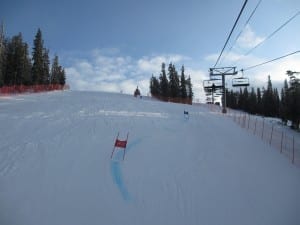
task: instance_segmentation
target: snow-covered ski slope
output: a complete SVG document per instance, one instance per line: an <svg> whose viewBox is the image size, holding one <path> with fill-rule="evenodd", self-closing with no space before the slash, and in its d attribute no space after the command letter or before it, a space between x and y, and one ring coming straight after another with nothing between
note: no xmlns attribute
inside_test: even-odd
<svg viewBox="0 0 300 225"><path fill-rule="evenodd" d="M0 97L0 225L7 225L154 225L300 225L300 169L291 164L289 160L267 144L238 126L231 119L210 111L207 107L182 105L135 98L127 95L90 92L68 91L6 97ZM129 131L129 137L124 161L122 161L122 150L118 150L111 161L110 157L118 131L120 139L124 139ZM189 111L190 118L186 119L183 114L184 110Z"/></svg>

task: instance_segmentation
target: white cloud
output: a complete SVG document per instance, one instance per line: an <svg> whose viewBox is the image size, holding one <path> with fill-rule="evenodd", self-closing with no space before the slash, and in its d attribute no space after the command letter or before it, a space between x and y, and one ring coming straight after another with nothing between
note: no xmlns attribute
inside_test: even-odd
<svg viewBox="0 0 300 225"><path fill-rule="evenodd" d="M256 64L260 62L265 59L261 59L252 55L247 55L247 56L233 52L228 52L230 53L225 52L221 58L221 59L218 64L217 67L228 66L234 66L245 67ZM211 54L205 57L206 62L207 61L213 63L211 64L215 63L218 57L218 55L216 54Z"/></svg>
<svg viewBox="0 0 300 225"><path fill-rule="evenodd" d="M270 74L272 83L280 89L283 85L284 78L288 80L288 76L286 75L286 71L289 70L296 71L300 71L300 56L298 55L294 55L281 60L276 61L259 67L257 69L249 70L244 73L249 75L250 82L252 81L253 85L258 87L262 87L262 86L266 87L267 83L267 78Z"/></svg>
<svg viewBox="0 0 300 225"><path fill-rule="evenodd" d="M174 64L181 63L188 60L190 58L180 55L173 54L175 55L169 54L171 55L164 55L149 57L144 57L140 59L137 61L138 67L139 70L152 73L159 73L161 69L161 65L163 62L166 63L166 67L169 65L167 64L172 62Z"/></svg>
<svg viewBox="0 0 300 225"><path fill-rule="evenodd" d="M106 91L109 92L121 92L129 94L132 94L138 85L143 95L147 95L149 92L149 81L152 74L158 76L160 72L162 62L168 63L171 62L175 64L181 65L190 58L180 55L173 54L165 55L145 56L139 59L133 59L128 56L121 56L120 52L116 49L108 49L103 50L99 49L95 49L90 54L90 55L84 58L82 57L75 59L73 65L66 69L67 81L70 85L71 89L78 90Z"/></svg>
<svg viewBox="0 0 300 225"><path fill-rule="evenodd" d="M249 25L247 25L244 30L240 37L239 37L237 41L238 47L242 48L243 49L249 49L254 47L260 43L264 40L264 37L260 37L257 35L256 34Z"/></svg>
<svg viewBox="0 0 300 225"><path fill-rule="evenodd" d="M211 54L206 56L205 55L204 59L209 62L215 62L218 58L219 54Z"/></svg>
<svg viewBox="0 0 300 225"><path fill-rule="evenodd" d="M227 51L229 47L228 45L227 48L223 53L219 62L219 64L226 65L234 63L238 61L239 61L239 64L243 64L243 61L251 62L256 61L256 57L252 58L254 57L250 55L245 56L242 54L246 54L246 52L260 43L264 40L264 37L259 37L252 29L249 25L247 25L241 35L238 39L235 45L231 49ZM213 53L215 54L206 55L205 60L209 62L215 63L219 56L219 54Z"/></svg>
<svg viewBox="0 0 300 225"><path fill-rule="evenodd" d="M160 70L162 62L165 62L165 58L161 56L156 56L158 57L151 58L147 57L143 57L143 58L138 60L137 63L138 69L140 69L142 71L154 73L158 73Z"/></svg>

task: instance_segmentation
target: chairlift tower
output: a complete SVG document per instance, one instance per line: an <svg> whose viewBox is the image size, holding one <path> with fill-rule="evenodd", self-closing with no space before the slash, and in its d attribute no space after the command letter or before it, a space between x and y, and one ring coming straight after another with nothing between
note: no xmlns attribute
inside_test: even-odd
<svg viewBox="0 0 300 225"><path fill-rule="evenodd" d="M222 113L227 113L226 106L226 93L225 80L225 76L231 75L235 75L237 74L236 67L222 67L218 68L210 68L209 71L210 77L217 76L221 76L222 78L222 90L223 88L222 95Z"/></svg>
<svg viewBox="0 0 300 225"><path fill-rule="evenodd" d="M214 95L216 91L222 89L223 85L222 87L222 80L219 78L212 78L209 80L205 80L203 81L203 85L205 92L209 95L211 95L212 104L214 104Z"/></svg>

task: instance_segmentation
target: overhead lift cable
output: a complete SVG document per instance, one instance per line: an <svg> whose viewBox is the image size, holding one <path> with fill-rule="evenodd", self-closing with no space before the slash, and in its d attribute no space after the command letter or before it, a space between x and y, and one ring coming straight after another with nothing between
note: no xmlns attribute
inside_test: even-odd
<svg viewBox="0 0 300 225"><path fill-rule="evenodd" d="M283 56L281 56L276 58L262 63L248 67L244 69L241 69L241 71L245 71L248 70L264 65L278 60L292 55L300 53L300 50L296 51L285 55Z"/></svg>
<svg viewBox="0 0 300 225"><path fill-rule="evenodd" d="M230 33L227 39L221 52L214 66L215 67L216 67L222 55L225 48L226 47L229 40L232 34L239 19L246 5L248 0L245 0L244 5L243 3L242 9L241 9L237 18L235 22L233 27L232 28Z"/></svg>
<svg viewBox="0 0 300 225"><path fill-rule="evenodd" d="M233 43L227 52L226 56L224 57L223 58L223 59L226 58L226 57L232 49L241 35L244 31L246 27L249 23L254 14L262 1L263 0L259 0L259 1L254 9L251 13L249 17L244 25L242 29L236 37Z"/></svg>
<svg viewBox="0 0 300 225"><path fill-rule="evenodd" d="M266 41L276 34L278 32L290 22L297 17L300 13L300 12L299 10L296 14L289 19L283 24L268 36L266 37L268 38L266 38L260 42L246 53L246 54L243 55L246 56L256 49L258 47L264 43Z"/></svg>

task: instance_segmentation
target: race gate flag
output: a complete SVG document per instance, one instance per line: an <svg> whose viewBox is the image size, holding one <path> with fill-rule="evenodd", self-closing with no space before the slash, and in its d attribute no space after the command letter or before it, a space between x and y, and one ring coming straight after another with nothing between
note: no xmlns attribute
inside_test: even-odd
<svg viewBox="0 0 300 225"><path fill-rule="evenodd" d="M125 157L125 152L127 144L129 133L127 133L127 136L125 140L120 140L119 137L119 131L115 141L112 153L111 155L111 159L112 159L116 148L120 149L118 150L123 150L123 161Z"/></svg>

